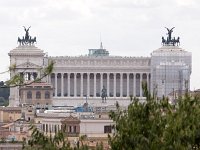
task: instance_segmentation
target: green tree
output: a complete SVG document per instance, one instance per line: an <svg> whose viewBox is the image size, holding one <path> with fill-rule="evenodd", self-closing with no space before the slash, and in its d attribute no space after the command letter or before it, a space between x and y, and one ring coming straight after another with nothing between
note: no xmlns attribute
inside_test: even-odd
<svg viewBox="0 0 200 150"><path fill-rule="evenodd" d="M57 132L56 131L54 136L53 137L51 133L50 136L49 136L45 134L41 131L39 131L37 127L33 125L30 125L30 129L28 130L32 131L32 133L30 138L27 142L25 138L23 140L23 146L22 146L24 150L88 150L90 149L89 146L88 145L83 143L83 141L87 140L87 136L84 135L79 137L79 140L76 145L72 147L70 144L69 140L68 142L67 133L66 135L64 129L61 130ZM99 143L97 143L96 147L91 148L91 149L96 150L103 150L103 143L101 142Z"/></svg>
<svg viewBox="0 0 200 150"><path fill-rule="evenodd" d="M109 136L109 141L111 149L118 150L125 150L134 149L138 150L159 149L168 150L181 149L195 149L199 148L200 140L200 99L196 98L192 98L187 95L183 98L179 99L176 105L172 105L169 103L167 98L162 98L164 99L158 101L151 97L147 89L146 84L143 84L144 95L146 96L146 103L141 103L138 99L134 99L130 105L129 105L127 110L122 110L117 103L117 111L111 111L110 116L115 122L114 128L115 132L113 136Z"/></svg>
<svg viewBox="0 0 200 150"><path fill-rule="evenodd" d="M49 136L45 135L44 133L40 131L33 125L31 125L30 129L32 132L30 140L29 138L27 145L24 140L23 149L27 150L31 149L29 150L71 150L69 142L65 139L63 132L59 131L56 134L55 132L55 136L52 137L51 135Z"/></svg>

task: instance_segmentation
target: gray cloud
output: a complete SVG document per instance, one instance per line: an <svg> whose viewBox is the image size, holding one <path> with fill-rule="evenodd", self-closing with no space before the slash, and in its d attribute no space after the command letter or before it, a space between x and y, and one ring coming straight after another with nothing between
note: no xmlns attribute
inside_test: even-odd
<svg viewBox="0 0 200 150"><path fill-rule="evenodd" d="M39 48L43 49L51 55L75 55L86 54L88 48L99 48L100 34L104 45L109 50L112 55L150 56L150 53L161 46L161 36L166 36L166 31L163 26L171 27L175 26L174 36L181 36L181 47L185 48L193 53L193 71L191 88L200 87L200 82L198 79L198 74L200 74L198 67L198 56L200 56L199 47L200 36L198 32L200 28L200 0L169 0L165 1L155 0L102 0L98 1L94 0L28 0L17 0L19 1L8 0L0 2L0 18L1 22L0 35L0 51L2 55L0 57L1 62L6 62L0 65L0 70L4 70L9 64L9 57L7 57L7 53L13 48L17 46L16 41L18 36L23 36L24 32L22 26L32 26L29 33L33 36L37 36ZM0 76L3 80L7 77Z"/></svg>

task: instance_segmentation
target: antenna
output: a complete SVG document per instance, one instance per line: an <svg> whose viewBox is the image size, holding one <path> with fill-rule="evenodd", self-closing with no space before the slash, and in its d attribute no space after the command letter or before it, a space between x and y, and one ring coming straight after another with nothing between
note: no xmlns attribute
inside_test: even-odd
<svg viewBox="0 0 200 150"><path fill-rule="evenodd" d="M103 49L103 46L101 38L101 32L100 34L100 49Z"/></svg>

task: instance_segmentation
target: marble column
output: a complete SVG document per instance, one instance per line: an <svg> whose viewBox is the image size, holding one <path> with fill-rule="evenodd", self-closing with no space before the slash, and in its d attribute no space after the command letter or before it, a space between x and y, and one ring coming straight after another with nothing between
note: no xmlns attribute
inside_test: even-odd
<svg viewBox="0 0 200 150"><path fill-rule="evenodd" d="M94 73L94 97L96 97L96 73Z"/></svg>
<svg viewBox="0 0 200 150"><path fill-rule="evenodd" d="M149 89L149 84L150 86L149 81L149 73L146 73L147 79L147 86L148 92L150 92Z"/></svg>
<svg viewBox="0 0 200 150"><path fill-rule="evenodd" d="M136 73L133 73L133 96L136 97Z"/></svg>
<svg viewBox="0 0 200 150"><path fill-rule="evenodd" d="M48 83L52 84L51 83L51 74L49 74L48 77ZM34 81L34 77L33 75L33 79Z"/></svg>
<svg viewBox="0 0 200 150"><path fill-rule="evenodd" d="M101 94L101 90L103 89L103 73L100 73L100 92Z"/></svg>
<svg viewBox="0 0 200 150"><path fill-rule="evenodd" d="M27 81L27 77L28 79L27 74L26 72L25 72L24 71L23 76L24 80Z"/></svg>
<svg viewBox="0 0 200 150"><path fill-rule="evenodd" d="M107 73L107 97L111 96L110 95L110 86L109 88L110 82L110 73Z"/></svg>
<svg viewBox="0 0 200 150"><path fill-rule="evenodd" d="M120 97L123 97L123 73L120 73Z"/></svg>
<svg viewBox="0 0 200 150"><path fill-rule="evenodd" d="M74 97L77 97L77 73L74 73Z"/></svg>
<svg viewBox="0 0 200 150"><path fill-rule="evenodd" d="M55 73L55 97L57 97L57 73Z"/></svg>
<svg viewBox="0 0 200 150"><path fill-rule="evenodd" d="M127 97L129 97L130 96L129 91L129 73L127 73Z"/></svg>
<svg viewBox="0 0 200 150"><path fill-rule="evenodd" d="M147 85L149 93L150 91L150 84L151 86L150 81L150 73L147 73Z"/></svg>
<svg viewBox="0 0 200 150"><path fill-rule="evenodd" d="M84 73L79 74L81 75L81 81L80 94L82 98L83 96L83 77Z"/></svg>
<svg viewBox="0 0 200 150"><path fill-rule="evenodd" d="M41 71L38 71L37 78L41 78Z"/></svg>
<svg viewBox="0 0 200 150"><path fill-rule="evenodd" d="M65 96L64 95L64 85L63 81L64 73L61 73L61 97Z"/></svg>
<svg viewBox="0 0 200 150"><path fill-rule="evenodd" d="M34 80L33 76L33 72L28 73L30 74L30 80L33 81ZM44 78L44 79L48 80L45 78Z"/></svg>
<svg viewBox="0 0 200 150"><path fill-rule="evenodd" d="M87 73L87 97L90 97L90 73Z"/></svg>
<svg viewBox="0 0 200 150"><path fill-rule="evenodd" d="M142 87L143 79L142 81L143 73L140 73L140 97L144 96L141 94L143 93L142 91Z"/></svg>
<svg viewBox="0 0 200 150"><path fill-rule="evenodd" d="M68 73L68 97L70 97L70 73Z"/></svg>
<svg viewBox="0 0 200 150"><path fill-rule="evenodd" d="M113 73L114 82L112 83L114 84L113 88L114 94L113 92L113 97L116 97L116 73Z"/></svg>

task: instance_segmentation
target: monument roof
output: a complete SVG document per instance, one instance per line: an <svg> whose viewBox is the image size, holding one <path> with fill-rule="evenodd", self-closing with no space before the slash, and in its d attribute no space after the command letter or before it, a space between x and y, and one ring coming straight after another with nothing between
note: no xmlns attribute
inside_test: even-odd
<svg viewBox="0 0 200 150"><path fill-rule="evenodd" d="M150 54L154 56L157 55L163 55L161 56L166 55L173 55L171 54L175 55L175 54L179 55L183 55L184 53L184 57L186 55L191 55L191 52L189 52L183 49L178 46L173 46L165 45L167 46L162 46L162 47L156 50L155 50Z"/></svg>
<svg viewBox="0 0 200 150"><path fill-rule="evenodd" d="M34 45L19 45L19 46L15 48L9 52L9 55L42 55L42 56L46 53L42 52L44 51L38 48Z"/></svg>
<svg viewBox="0 0 200 150"><path fill-rule="evenodd" d="M166 45L168 46L162 46L162 47L158 49L153 51L154 52L168 51L181 51L186 52L186 51L178 46L170 46Z"/></svg>

